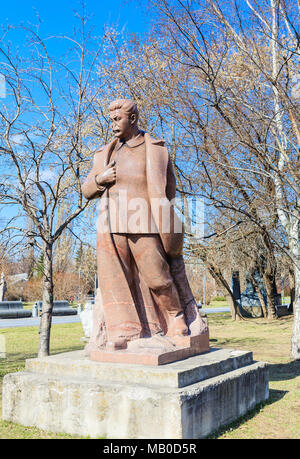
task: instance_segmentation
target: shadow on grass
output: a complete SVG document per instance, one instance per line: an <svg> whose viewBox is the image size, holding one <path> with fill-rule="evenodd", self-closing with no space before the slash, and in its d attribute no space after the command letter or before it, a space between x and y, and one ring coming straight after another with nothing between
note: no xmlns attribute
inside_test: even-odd
<svg viewBox="0 0 300 459"><path fill-rule="evenodd" d="M289 392L287 391L269 389L269 398L265 401L258 404L250 411L233 422L229 424L223 426L212 434L207 437L207 439L217 439L229 430L233 430L238 428L248 421L255 417L263 408L267 406L277 402L285 396Z"/></svg>
<svg viewBox="0 0 300 459"><path fill-rule="evenodd" d="M290 380L300 376L300 362L298 359L297 361L293 361L288 363L280 364L268 364L269 372L269 380L272 381L279 381Z"/></svg>

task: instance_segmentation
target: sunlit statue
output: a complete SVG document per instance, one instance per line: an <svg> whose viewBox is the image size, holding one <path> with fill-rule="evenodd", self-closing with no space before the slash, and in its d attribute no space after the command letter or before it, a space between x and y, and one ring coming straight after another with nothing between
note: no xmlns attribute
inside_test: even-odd
<svg viewBox="0 0 300 459"><path fill-rule="evenodd" d="M114 139L95 153L93 166L82 187L84 196L88 199L100 199L98 211L97 240L98 291L94 310L93 329L86 351L102 348L113 351L127 348L133 341L145 343L145 338L156 337L160 343L179 337L200 335L208 332L207 325L201 317L187 279L182 255L184 232L183 225L174 208L176 185L172 164L164 141L155 139L138 128L138 112L136 104L132 100L120 99L111 103L109 108Z"/></svg>

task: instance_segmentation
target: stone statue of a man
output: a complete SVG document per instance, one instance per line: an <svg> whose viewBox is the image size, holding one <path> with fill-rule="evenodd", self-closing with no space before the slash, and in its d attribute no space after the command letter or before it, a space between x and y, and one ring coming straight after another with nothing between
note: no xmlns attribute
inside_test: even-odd
<svg viewBox="0 0 300 459"><path fill-rule="evenodd" d="M199 335L208 329L200 315L186 277L182 253L184 232L182 223L174 210L173 200L176 192L176 183L172 165L164 141L155 139L138 128L138 112L136 104L132 100L122 99L110 103L110 114L114 139L96 152L93 166L82 187L84 196L88 199L100 198L97 237L98 292L95 306L93 331L87 350L104 347L111 350L126 349L128 342L157 335L171 338L176 336Z"/></svg>

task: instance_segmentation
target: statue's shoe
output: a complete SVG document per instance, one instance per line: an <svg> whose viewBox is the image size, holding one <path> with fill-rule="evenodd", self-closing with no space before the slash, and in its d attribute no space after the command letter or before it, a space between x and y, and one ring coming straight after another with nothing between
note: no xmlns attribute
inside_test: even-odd
<svg viewBox="0 0 300 459"><path fill-rule="evenodd" d="M188 328L185 321L184 315L183 313L175 317L170 318L167 331L166 336L170 337L181 336L187 336L189 332Z"/></svg>
<svg viewBox="0 0 300 459"><path fill-rule="evenodd" d="M116 350L125 349L127 348L127 340L125 339L119 339L115 341L108 341L106 344L106 350L112 351Z"/></svg>

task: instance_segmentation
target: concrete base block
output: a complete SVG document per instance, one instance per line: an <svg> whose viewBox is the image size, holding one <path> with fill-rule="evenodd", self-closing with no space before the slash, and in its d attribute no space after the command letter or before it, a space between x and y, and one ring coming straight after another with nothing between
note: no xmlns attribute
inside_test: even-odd
<svg viewBox="0 0 300 459"><path fill-rule="evenodd" d="M6 374L3 383L3 419L28 426L35 426L49 431L62 432L95 438L102 437L113 439L191 439L204 438L220 427L235 420L268 398L268 373L267 364L253 361L251 352L211 348L209 353L192 357L181 361L159 366L106 363L91 361L80 351L65 353L44 358L27 360L25 372Z"/></svg>

